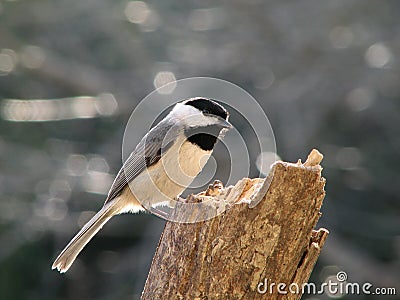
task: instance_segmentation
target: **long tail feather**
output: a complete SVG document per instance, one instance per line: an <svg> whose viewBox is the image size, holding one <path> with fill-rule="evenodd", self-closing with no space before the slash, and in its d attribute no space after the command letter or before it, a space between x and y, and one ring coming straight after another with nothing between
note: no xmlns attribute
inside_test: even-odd
<svg viewBox="0 0 400 300"><path fill-rule="evenodd" d="M52 265L52 269L57 269L62 273L66 272L70 267L78 255L82 250L85 246L102 227L112 216L118 213L118 209L115 200L108 203L88 222L84 226L68 244L56 259Z"/></svg>

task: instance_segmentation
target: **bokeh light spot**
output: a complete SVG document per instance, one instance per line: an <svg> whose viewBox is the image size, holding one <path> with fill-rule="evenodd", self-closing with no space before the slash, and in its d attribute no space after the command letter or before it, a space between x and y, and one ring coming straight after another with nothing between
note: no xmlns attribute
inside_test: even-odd
<svg viewBox="0 0 400 300"><path fill-rule="evenodd" d="M70 197L72 189L71 191L71 188L69 182L65 180L58 179L53 181L52 181L49 187L49 194L53 197L61 198L66 200Z"/></svg>
<svg viewBox="0 0 400 300"><path fill-rule="evenodd" d="M83 179L82 184L86 192L97 194L105 195L107 194L112 183L114 178L112 175L104 172L93 171L89 171Z"/></svg>
<svg viewBox="0 0 400 300"><path fill-rule="evenodd" d="M392 58L392 54L389 48L382 43L378 43L374 44L368 48L365 54L365 59L367 63L370 67L378 68L382 68L386 66Z"/></svg>
<svg viewBox="0 0 400 300"><path fill-rule="evenodd" d="M2 116L5 120L21 122L51 121L84 118L94 118L100 116L109 116L116 113L118 105L112 94L105 93L95 97L86 96L58 99L41 99L29 100L5 99L2 104L1 111Z"/></svg>
<svg viewBox="0 0 400 300"><path fill-rule="evenodd" d="M356 169L361 161L361 155L360 151L356 148L352 147L344 147L340 149L339 149L336 155L336 160L338 165L341 169L348 170Z"/></svg>
<svg viewBox="0 0 400 300"><path fill-rule="evenodd" d="M161 71L156 74L153 83L159 94L171 94L174 90L176 87L176 79L174 73L173 73L169 71Z"/></svg>
<svg viewBox="0 0 400 300"><path fill-rule="evenodd" d="M71 154L67 160L67 168L70 174L74 176L80 176L84 174L86 172L87 168L87 160L85 156L83 155L75 154Z"/></svg>
<svg viewBox="0 0 400 300"><path fill-rule="evenodd" d="M372 90L371 90L367 88L360 87L362 88L356 88L351 91L348 95L346 99L347 104L351 110L355 111L356 112L362 111L366 109L372 105L375 96Z"/></svg>
<svg viewBox="0 0 400 300"><path fill-rule="evenodd" d="M97 155L91 158L90 159L88 163L88 170L91 171L103 172L107 173L109 170L110 169L108 164L105 158L104 158L101 156Z"/></svg>
<svg viewBox="0 0 400 300"><path fill-rule="evenodd" d="M92 97L75 97L73 101L72 106L72 110L76 116L80 117L81 118L91 118L97 115L95 104L95 99Z"/></svg>
<svg viewBox="0 0 400 300"><path fill-rule="evenodd" d="M333 289L325 288L325 291L328 297L330 298L337 299L341 298L346 294L342 292L341 291L339 285L344 283L339 282L336 275L331 275L326 278L325 281L326 286L329 286L329 282L334 283L335 283L335 286L337 286L337 291Z"/></svg>
<svg viewBox="0 0 400 300"><path fill-rule="evenodd" d="M6 75L13 71L16 65L17 61L16 54L13 50L9 49L3 49L0 53L0 75Z"/></svg>
<svg viewBox="0 0 400 300"><path fill-rule="evenodd" d="M30 45L26 46L22 49L20 54L20 58L22 65L28 68L33 69L40 68L43 64L45 60L46 57L44 52L42 48L41 48L37 46Z"/></svg>
<svg viewBox="0 0 400 300"><path fill-rule="evenodd" d="M137 24L140 24L145 22L149 16L151 11L146 3L142 1L131 1L127 3L127 4L124 11L125 15L129 22Z"/></svg>
<svg viewBox="0 0 400 300"><path fill-rule="evenodd" d="M107 93L103 93L98 96L95 102L95 107L97 111L100 115L108 116L112 115L116 112L118 108L118 104L113 94Z"/></svg>
<svg viewBox="0 0 400 300"><path fill-rule="evenodd" d="M50 198L47 202L44 207L44 214L51 220L58 221L63 220L66 215L68 211L68 208L64 200L59 198Z"/></svg>
<svg viewBox="0 0 400 300"><path fill-rule="evenodd" d="M275 79L275 76L273 72L270 68L265 68L263 72L256 77L254 81L254 87L258 89L265 90L269 88L273 83Z"/></svg>

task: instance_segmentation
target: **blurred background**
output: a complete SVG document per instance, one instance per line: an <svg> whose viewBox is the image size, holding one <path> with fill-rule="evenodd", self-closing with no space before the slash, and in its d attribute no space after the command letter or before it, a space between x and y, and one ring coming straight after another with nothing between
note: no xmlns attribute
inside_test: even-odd
<svg viewBox="0 0 400 300"><path fill-rule="evenodd" d="M267 113L275 133L278 156L287 161L304 160L311 149L316 147L325 155L323 175L327 178L326 196L319 225L328 228L331 232L311 278L312 282L323 282L340 271L346 271L350 282L370 282L379 287L396 287L400 293L400 67L400 2L372 0L304 1L266 1L256 0L220 2L208 1L133 1L1 0L0 9L0 299L139 299L156 246L165 221L149 214L125 215L113 219L84 250L69 272L64 275L50 269L54 258L76 232L101 206L114 177L121 165L121 145L125 125L136 104L155 88L173 80L194 76L207 76L225 79L243 87L256 98ZM357 299L394 299L395 296L358 296ZM306 296L302 299L330 299L325 295ZM347 294L343 299L356 298Z"/></svg>

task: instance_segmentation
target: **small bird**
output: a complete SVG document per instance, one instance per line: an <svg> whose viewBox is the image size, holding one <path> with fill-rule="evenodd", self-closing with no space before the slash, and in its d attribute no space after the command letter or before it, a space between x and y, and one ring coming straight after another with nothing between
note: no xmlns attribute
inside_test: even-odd
<svg viewBox="0 0 400 300"><path fill-rule="evenodd" d="M228 121L229 113L225 108L214 100L197 97L176 103L171 112L146 134L130 155L118 173L110 189L104 204L100 211L90 220L81 229L61 252L52 265L52 269L56 269L62 273L66 272L84 247L111 217L118 214L129 212L136 213L150 207L155 207L177 198L190 184L202 169L210 156L216 143L232 125Z"/></svg>

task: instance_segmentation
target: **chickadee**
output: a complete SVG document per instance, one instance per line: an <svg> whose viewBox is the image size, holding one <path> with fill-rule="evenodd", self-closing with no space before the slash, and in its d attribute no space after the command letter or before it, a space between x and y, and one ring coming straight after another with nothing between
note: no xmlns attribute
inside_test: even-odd
<svg viewBox="0 0 400 300"><path fill-rule="evenodd" d="M112 216L127 212L138 212L150 207L154 207L179 196L190 184L202 169L210 156L218 139L222 137L228 128L233 127L228 121L229 114L225 108L213 100L202 98L192 98L176 104L170 113L146 134L126 161L118 173L110 189L104 205L98 213L89 221L82 228L63 250L53 263L52 269L57 269L62 273L67 271L83 248Z"/></svg>

